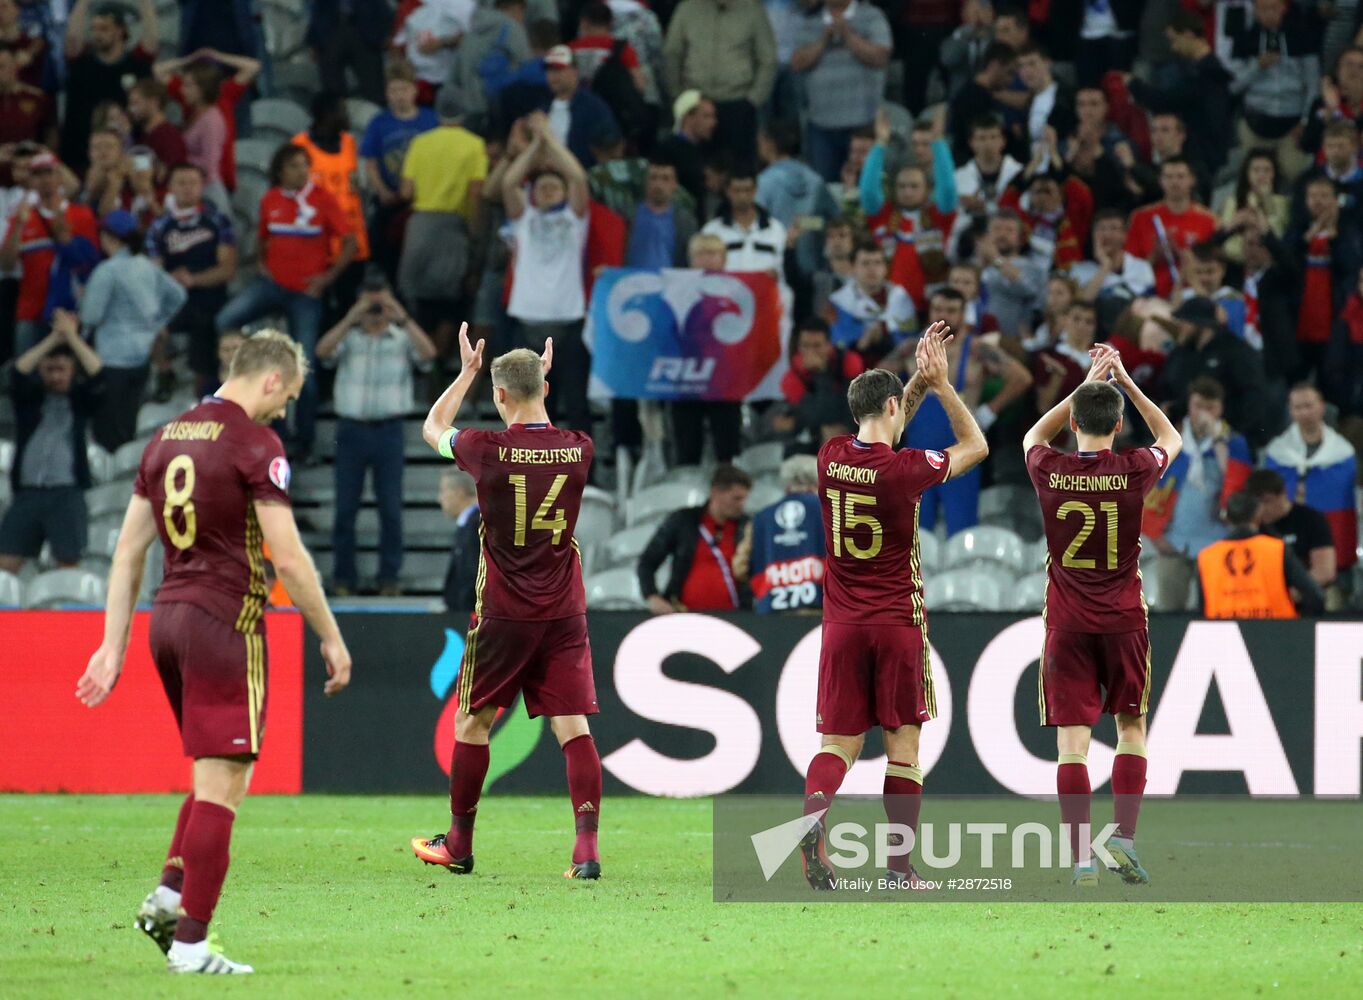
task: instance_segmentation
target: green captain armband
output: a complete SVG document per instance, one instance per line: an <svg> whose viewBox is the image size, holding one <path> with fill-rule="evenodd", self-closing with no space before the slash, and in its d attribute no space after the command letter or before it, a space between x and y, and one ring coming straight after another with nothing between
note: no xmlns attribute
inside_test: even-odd
<svg viewBox="0 0 1363 1000"><path fill-rule="evenodd" d="M439 438L437 449L440 455L445 458L451 460L455 459L453 448L454 441L458 434L457 428L448 428Z"/></svg>

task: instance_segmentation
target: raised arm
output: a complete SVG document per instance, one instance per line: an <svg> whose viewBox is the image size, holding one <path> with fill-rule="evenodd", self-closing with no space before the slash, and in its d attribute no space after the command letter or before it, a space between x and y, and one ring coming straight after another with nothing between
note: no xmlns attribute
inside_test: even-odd
<svg viewBox="0 0 1363 1000"><path fill-rule="evenodd" d="M461 323L459 335L461 370L456 378L431 407L423 425L423 438L427 444L447 458L453 458L450 434L465 396L474 382L481 367L485 343L481 338L476 345L471 345L468 336L468 323ZM547 345L546 350L551 352L551 346Z"/></svg>
<svg viewBox="0 0 1363 1000"><path fill-rule="evenodd" d="M1004 384L997 394L987 403L980 406L976 413L986 422L985 430L1009 404L1022 396L1033 383L1033 377L1027 367L1009 354L990 345L981 343L978 348L984 367L989 373L1003 378Z"/></svg>
<svg viewBox="0 0 1363 1000"><path fill-rule="evenodd" d="M1176 458L1182 449L1182 437L1167 415L1156 403L1149 399L1126 371L1119 352L1114 348L1106 347L1111 356L1111 370L1114 380L1126 393L1154 436L1156 446L1166 453L1166 466Z"/></svg>
<svg viewBox="0 0 1363 1000"><path fill-rule="evenodd" d="M931 389L935 392L946 411L956 443L945 450L951 462L947 479L953 479L971 470L988 456L988 446L983 432L951 383L945 348L951 337L949 328L943 327L938 335L923 337L923 352L918 362L918 371L926 378Z"/></svg>
<svg viewBox="0 0 1363 1000"><path fill-rule="evenodd" d="M321 640L321 651L329 675L323 689L326 695L333 695L348 686L351 669L351 658L336 621L325 599L316 567L299 535L291 508L285 504L255 501L254 508L265 541L269 546L273 565L295 605L303 615L305 620Z"/></svg>
<svg viewBox="0 0 1363 1000"><path fill-rule="evenodd" d="M79 320L75 313L62 309L53 310L52 325L54 334L61 338L61 342L71 349L84 373L89 377L95 376L102 370L103 362L97 353L80 334Z"/></svg>
<svg viewBox="0 0 1363 1000"><path fill-rule="evenodd" d="M509 219L517 219L524 213L526 205L522 186L533 164L543 147L543 141L541 135L535 135L530 142L515 158L507 168L501 179L501 192L504 208Z"/></svg>
<svg viewBox="0 0 1363 1000"><path fill-rule="evenodd" d="M152 68L153 75L159 82L166 83L182 71L184 67L198 58L199 53L194 53L188 56L178 57L157 61Z"/></svg>
<svg viewBox="0 0 1363 1000"><path fill-rule="evenodd" d="M139 9L139 17L141 28L141 36L139 40L139 44L143 51L151 55L155 55L159 48L160 43L159 28L159 19L157 14L155 0L140 0Z"/></svg>
<svg viewBox="0 0 1363 1000"><path fill-rule="evenodd" d="M208 49L204 53L217 62L234 70L234 81L243 88L248 87L252 84L262 69L262 65L260 61L251 57L223 52L215 49Z"/></svg>
<svg viewBox="0 0 1363 1000"><path fill-rule="evenodd" d="M90 0L78 0L69 15L66 27L64 42L66 59L78 58L84 52L87 26L88 24Z"/></svg>
<svg viewBox="0 0 1363 1000"><path fill-rule="evenodd" d="M542 112L534 112L530 117L529 128L542 142L542 150L547 160L563 174L566 182L569 205L574 214L580 218L585 216L588 207L589 191L587 175L581 164L570 150L560 142L550 129L547 115Z"/></svg>
<svg viewBox="0 0 1363 1000"><path fill-rule="evenodd" d="M147 551L156 535L156 521L150 501L145 497L134 495L130 500L119 534L108 579L103 641L92 657L77 684L76 697L88 707L95 707L106 699L115 685L121 672L129 640L131 621L141 584Z"/></svg>
<svg viewBox="0 0 1363 1000"><path fill-rule="evenodd" d="M1024 455L1037 445L1048 445L1051 440L1064 429L1069 420L1072 392L1048 409L1026 433L1023 440ZM1093 349L1090 353L1093 359L1085 382L1105 380L1111 371L1112 356L1117 353L1104 345Z"/></svg>

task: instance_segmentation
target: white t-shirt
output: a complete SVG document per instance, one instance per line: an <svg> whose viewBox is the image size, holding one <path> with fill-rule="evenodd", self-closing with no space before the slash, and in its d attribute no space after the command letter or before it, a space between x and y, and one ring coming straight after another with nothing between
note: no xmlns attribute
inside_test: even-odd
<svg viewBox="0 0 1363 1000"><path fill-rule="evenodd" d="M566 145L571 125L571 114L569 101L561 99L553 99L548 114L550 130L560 143Z"/></svg>
<svg viewBox="0 0 1363 1000"><path fill-rule="evenodd" d="M466 33L476 7L474 0L426 0L409 15L394 41L405 48L405 54L419 79L437 85L443 84L457 55L457 48L441 48L429 53L421 53L419 46L419 37L428 32L441 39Z"/></svg>
<svg viewBox="0 0 1363 1000"><path fill-rule="evenodd" d="M508 314L517 319L529 322L569 322L582 319L585 314L583 259L588 227L587 217L577 217L569 206L548 210L527 206L521 216L510 223L515 249L514 274Z"/></svg>
<svg viewBox="0 0 1363 1000"><path fill-rule="evenodd" d="M1121 272L1110 274L1105 278L1100 290L1099 295L1115 294L1125 298L1133 298L1153 294L1155 286L1155 276L1151 265L1146 261L1130 254L1124 254ZM1082 288L1100 271L1096 261L1086 260L1074 264L1070 270L1070 276Z"/></svg>

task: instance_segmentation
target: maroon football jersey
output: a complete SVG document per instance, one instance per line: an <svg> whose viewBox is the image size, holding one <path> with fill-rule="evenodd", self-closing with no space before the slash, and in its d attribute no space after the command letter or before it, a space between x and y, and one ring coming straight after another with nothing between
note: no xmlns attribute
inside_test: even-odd
<svg viewBox="0 0 1363 1000"><path fill-rule="evenodd" d="M516 424L503 431L458 430L452 445L456 463L476 479L481 525L481 553L475 600L475 616L522 620L553 620L586 613L580 553L573 535L594 452L592 439L584 432L562 430L547 424Z"/></svg>
<svg viewBox="0 0 1363 1000"><path fill-rule="evenodd" d="M884 444L867 444L847 435L827 441L818 454L819 494L825 531L826 567L823 613L824 621L851 624L921 625L925 622L918 545L918 503L924 490L947 480L951 463L945 452L907 448L897 451Z"/></svg>
<svg viewBox="0 0 1363 1000"><path fill-rule="evenodd" d="M1154 447L1133 449L1116 455L1113 451L1062 453L1042 444L1031 448L1026 457L1027 469L1039 497L1048 549L1048 582L1043 614L1047 628L1066 631L1116 633L1144 628L1147 620L1139 569L1141 521L1145 494L1156 484L1168 463L1164 450Z"/></svg>
<svg viewBox="0 0 1363 1000"><path fill-rule="evenodd" d="M259 632L267 596L262 549L263 537L253 504L256 500L288 505L289 464L278 436L267 426L255 423L237 403L211 396L160 429L143 453L133 492L150 500L165 553L165 575L155 601L192 603L245 633Z"/></svg>

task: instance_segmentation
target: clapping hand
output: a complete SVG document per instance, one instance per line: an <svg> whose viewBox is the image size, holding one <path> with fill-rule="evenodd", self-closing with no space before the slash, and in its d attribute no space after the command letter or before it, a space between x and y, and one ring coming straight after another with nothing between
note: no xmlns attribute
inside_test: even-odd
<svg viewBox="0 0 1363 1000"><path fill-rule="evenodd" d="M915 355L919 373L933 390L939 392L949 387L949 370L945 347L952 339L950 328L944 323L940 321L931 324L920 340Z"/></svg>
<svg viewBox="0 0 1363 1000"><path fill-rule="evenodd" d="M461 372L476 373L481 367L485 342L482 338L477 341L476 346L471 344L468 335L468 324L465 322L461 324L459 335L459 342L461 362Z"/></svg>

